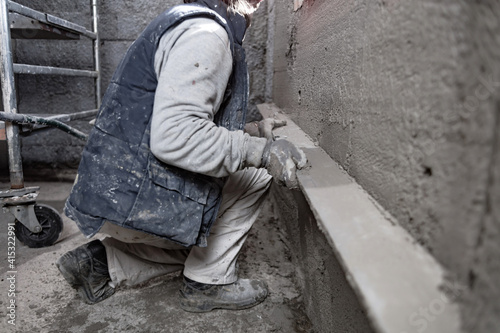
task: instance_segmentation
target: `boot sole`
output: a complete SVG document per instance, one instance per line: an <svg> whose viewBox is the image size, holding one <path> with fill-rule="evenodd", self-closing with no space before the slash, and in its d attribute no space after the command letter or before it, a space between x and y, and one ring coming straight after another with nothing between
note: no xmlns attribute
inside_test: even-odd
<svg viewBox="0 0 500 333"><path fill-rule="evenodd" d="M71 256L66 253L61 257L57 260L56 265L60 272L68 283L70 284L72 288L77 289L82 285L81 280L75 276L79 273L72 270L67 267L77 267L78 265L77 261Z"/></svg>
<svg viewBox="0 0 500 333"><path fill-rule="evenodd" d="M260 299L255 300L251 301L248 300L237 303L219 303L215 302L211 299L203 299L203 297L196 299L190 299L185 296L181 290L180 295L180 307L185 311L194 313L198 313L209 312L216 309L235 310L242 310L250 308L255 306L263 302L266 298L268 293Z"/></svg>
<svg viewBox="0 0 500 333"><path fill-rule="evenodd" d="M76 259L72 256L67 253L61 257L57 260L56 265L60 272L73 289L77 291L82 299L85 303L91 305L99 302L109 297L114 294L115 289L110 289L110 293L105 295L102 299L96 300L86 291L91 289L86 281L78 278L79 273L69 267L78 267L78 263Z"/></svg>

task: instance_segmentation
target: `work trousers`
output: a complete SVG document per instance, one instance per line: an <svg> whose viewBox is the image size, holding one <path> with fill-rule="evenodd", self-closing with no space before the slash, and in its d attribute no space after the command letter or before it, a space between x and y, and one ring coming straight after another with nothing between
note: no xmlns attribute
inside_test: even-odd
<svg viewBox="0 0 500 333"><path fill-rule="evenodd" d="M230 284L237 280L237 271L236 260L250 229L257 218L272 179L265 169L247 168L230 175L222 191L222 201L217 218L213 225L207 238L208 247L195 247L187 248L159 237L138 231L125 228L106 222L100 231L100 237L106 249L109 271L111 278L111 284L114 288L119 285L134 286L152 278L183 269L184 276L198 282L208 284Z"/></svg>

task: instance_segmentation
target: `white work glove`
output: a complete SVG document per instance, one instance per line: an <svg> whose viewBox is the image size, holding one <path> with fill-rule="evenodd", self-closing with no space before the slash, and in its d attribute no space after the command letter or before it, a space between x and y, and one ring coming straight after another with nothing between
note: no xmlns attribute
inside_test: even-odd
<svg viewBox="0 0 500 333"><path fill-rule="evenodd" d="M286 125L286 120L277 120L273 118L267 118L257 122L250 122L245 125L245 132L254 137L265 138L269 140L275 140L272 130L275 128L281 127Z"/></svg>
<svg viewBox="0 0 500 333"><path fill-rule="evenodd" d="M258 122L260 123L258 123L259 136L267 139L268 140L273 140L274 142L275 138L273 132L272 132L274 128L276 128L281 127L286 125L286 120L277 120L273 118L267 118Z"/></svg>
<svg viewBox="0 0 500 333"><path fill-rule="evenodd" d="M272 118L268 118L257 122L246 124L245 131L252 136L257 138L250 140L246 161L246 166L265 167L278 184L286 186L291 189L298 188L298 184L296 176L296 170L304 167L307 163L307 159L303 151L287 140L276 140L272 132L274 128L281 127L286 125L286 120L277 120ZM267 142L263 148L263 138L267 139Z"/></svg>
<svg viewBox="0 0 500 333"><path fill-rule="evenodd" d="M291 189L298 188L298 182L296 176L296 170L304 167L308 161L303 151L290 142L284 139L275 141L269 140L264 150L262 160L262 166L266 168L267 170L278 184L283 185Z"/></svg>

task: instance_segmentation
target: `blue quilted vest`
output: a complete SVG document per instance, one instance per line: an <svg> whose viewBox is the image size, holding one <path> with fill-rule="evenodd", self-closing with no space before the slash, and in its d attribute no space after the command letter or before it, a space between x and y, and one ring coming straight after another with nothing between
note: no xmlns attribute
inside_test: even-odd
<svg viewBox="0 0 500 333"><path fill-rule="evenodd" d="M230 39L233 56L233 71L226 92L224 101L214 120L216 124L231 130L244 129L248 97L248 77L244 51L241 44L246 28L245 17L228 13L225 5L219 0L200 0L195 3L176 6L163 13L153 21L130 47L117 69L106 92L96 121L83 152L77 178L65 207L65 214L76 222L81 231L88 237L95 235L106 221L128 228L156 235L185 246L206 246L206 240L211 226L216 219L221 200L221 193L225 180L198 174L167 165L156 158L150 151L150 124L157 81L154 65L154 57L160 38L168 29L185 20L196 17L205 17L213 19L226 29Z"/></svg>

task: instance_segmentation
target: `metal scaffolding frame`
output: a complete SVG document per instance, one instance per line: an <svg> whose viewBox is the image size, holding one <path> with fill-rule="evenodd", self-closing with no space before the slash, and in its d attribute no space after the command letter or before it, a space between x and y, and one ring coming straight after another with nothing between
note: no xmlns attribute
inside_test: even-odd
<svg viewBox="0 0 500 333"><path fill-rule="evenodd" d="M93 31L88 30L84 27L74 23L49 14L38 11L9 0L0 0L0 24L1 84L3 97L4 111L0 111L0 121L5 121L5 134L8 148L10 181L10 190L0 191L0 204L11 211L21 224L36 236L42 231L42 227L36 217L34 207L39 188L35 187L25 188L22 164L21 152L20 135L24 126L29 126L30 132L48 128L57 128L85 141L88 136L63 122L95 116L101 103L101 82L99 48L100 44L98 29L98 19L97 0L90 0L92 8L92 21ZM40 117L33 115L23 115L18 113L15 82L14 74L79 76L94 78L96 109L64 115L57 115L49 117ZM92 39L93 45L94 71L46 66L38 66L14 63L11 43L12 39L80 39L80 35Z"/></svg>

